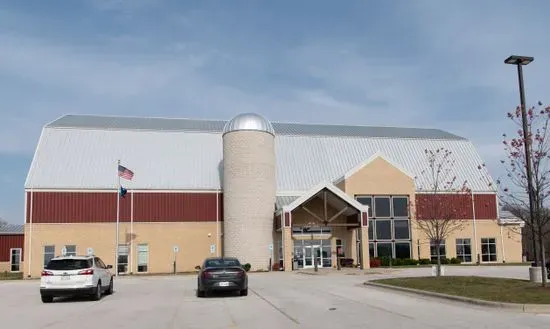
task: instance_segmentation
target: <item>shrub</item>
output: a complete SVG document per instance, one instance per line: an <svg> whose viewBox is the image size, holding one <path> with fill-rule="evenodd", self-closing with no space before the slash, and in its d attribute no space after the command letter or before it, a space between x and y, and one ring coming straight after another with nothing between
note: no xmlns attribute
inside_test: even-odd
<svg viewBox="0 0 550 329"><path fill-rule="evenodd" d="M453 264L461 264L461 260L457 258L451 258L450 263Z"/></svg>
<svg viewBox="0 0 550 329"><path fill-rule="evenodd" d="M419 264L424 265L429 265L431 262L431 260L426 258L423 258L419 260Z"/></svg>
<svg viewBox="0 0 550 329"><path fill-rule="evenodd" d="M381 262L380 259L376 258L371 258L370 261L370 267L372 268L376 268L381 266Z"/></svg>
<svg viewBox="0 0 550 329"><path fill-rule="evenodd" d="M251 264L247 263L243 265L243 267L247 273L251 268Z"/></svg>

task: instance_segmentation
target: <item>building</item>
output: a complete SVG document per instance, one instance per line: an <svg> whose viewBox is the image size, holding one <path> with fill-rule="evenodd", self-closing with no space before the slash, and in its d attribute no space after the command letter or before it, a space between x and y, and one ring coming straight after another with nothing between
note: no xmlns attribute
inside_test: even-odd
<svg viewBox="0 0 550 329"><path fill-rule="evenodd" d="M338 257L369 268L371 258L389 256L396 258L434 258L435 249L428 238L416 228L415 200L429 200L426 181L413 179L427 166L424 150L443 147L452 151L456 158L455 172L459 181L467 180L473 192L459 195L459 203L449 198L449 207L460 207L465 228L449 237L441 249L446 258L459 258L464 262L520 262L522 256L520 222L500 222L496 194L489 184L492 180L488 173L476 168L483 162L472 143L465 138L435 129L352 126L269 122L260 115L245 112L228 121L71 115L64 116L46 125L42 131L25 185L25 276L36 277L50 258L61 253L84 254L91 251L117 267L121 273L163 273L193 271L205 257L219 255L236 256L256 270L269 270L271 263L287 271L315 266L336 267ZM118 162L135 174L131 180L118 177Z"/></svg>
<svg viewBox="0 0 550 329"><path fill-rule="evenodd" d="M20 272L24 269L22 268L24 244L24 225L19 225L0 223L0 273L7 272Z"/></svg>

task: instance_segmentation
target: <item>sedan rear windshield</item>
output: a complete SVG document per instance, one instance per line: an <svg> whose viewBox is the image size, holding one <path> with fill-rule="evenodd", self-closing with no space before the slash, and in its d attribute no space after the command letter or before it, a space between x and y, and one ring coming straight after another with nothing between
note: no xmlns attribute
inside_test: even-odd
<svg viewBox="0 0 550 329"><path fill-rule="evenodd" d="M63 259L59 260L52 260L47 264L46 269L51 270L77 270L84 269L92 267L92 262L88 259Z"/></svg>
<svg viewBox="0 0 550 329"><path fill-rule="evenodd" d="M238 260L228 259L216 259L212 260L207 260L205 263L205 267L240 267L241 265Z"/></svg>

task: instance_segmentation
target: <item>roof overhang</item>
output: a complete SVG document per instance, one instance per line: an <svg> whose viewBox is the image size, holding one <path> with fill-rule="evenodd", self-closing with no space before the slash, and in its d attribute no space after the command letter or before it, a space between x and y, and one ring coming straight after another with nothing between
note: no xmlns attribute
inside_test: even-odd
<svg viewBox="0 0 550 329"><path fill-rule="evenodd" d="M291 203L284 206L276 212L276 216L283 212L291 212L295 209L301 205L305 203L314 197L320 192L326 189L335 195L340 199L356 210L361 213L364 212L368 213L368 206L362 204L357 201L349 196L336 186L330 182L326 181L315 186L308 191L304 193Z"/></svg>

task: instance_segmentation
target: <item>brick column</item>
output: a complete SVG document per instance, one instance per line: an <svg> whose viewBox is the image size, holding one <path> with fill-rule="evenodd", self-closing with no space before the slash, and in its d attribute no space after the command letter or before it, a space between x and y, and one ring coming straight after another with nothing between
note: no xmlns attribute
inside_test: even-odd
<svg viewBox="0 0 550 329"><path fill-rule="evenodd" d="M294 244L292 238L291 216L291 212L284 212L281 220L282 234L283 244L284 242L283 252L284 256L283 257L284 271L292 271Z"/></svg>
<svg viewBox="0 0 550 329"><path fill-rule="evenodd" d="M358 233L361 243L361 258L362 269L366 269L370 268L369 242L368 237L368 216L367 212L361 212L361 219L360 223L361 225L358 231Z"/></svg>

